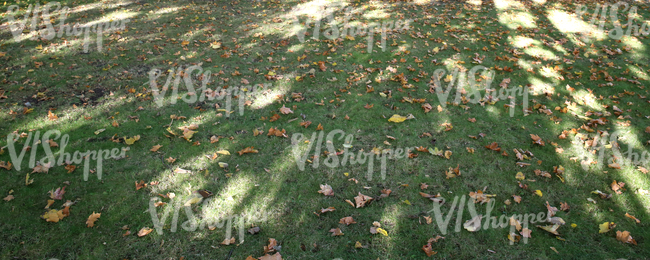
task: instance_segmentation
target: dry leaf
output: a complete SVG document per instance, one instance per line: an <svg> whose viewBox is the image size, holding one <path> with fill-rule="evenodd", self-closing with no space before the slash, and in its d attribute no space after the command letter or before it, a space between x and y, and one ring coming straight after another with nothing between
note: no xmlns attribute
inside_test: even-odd
<svg viewBox="0 0 650 260"><path fill-rule="evenodd" d="M88 218L86 222L87 227L94 227L94 223L101 217L101 213L97 213L93 212Z"/></svg>

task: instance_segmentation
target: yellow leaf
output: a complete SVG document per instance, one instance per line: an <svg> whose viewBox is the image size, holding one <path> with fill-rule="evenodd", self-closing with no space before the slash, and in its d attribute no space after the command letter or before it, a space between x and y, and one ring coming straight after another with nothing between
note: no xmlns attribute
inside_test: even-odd
<svg viewBox="0 0 650 260"><path fill-rule="evenodd" d="M128 138L124 137L125 141L125 142L127 145L131 145L135 143L134 142L139 140L140 138L140 136L138 135L131 138Z"/></svg>
<svg viewBox="0 0 650 260"><path fill-rule="evenodd" d="M376 230L379 234L380 233L385 236L389 236L388 235L387 231L381 228L377 228Z"/></svg>
<svg viewBox="0 0 650 260"><path fill-rule="evenodd" d="M355 246L355 248L359 249L363 247L361 243L358 241L356 241Z"/></svg>
<svg viewBox="0 0 650 260"><path fill-rule="evenodd" d="M525 175L521 172L518 172L516 175L516 179L519 180L523 180L525 179Z"/></svg>
<svg viewBox="0 0 650 260"><path fill-rule="evenodd" d="M542 194L541 190L537 190L536 189L535 194L541 197L543 196L543 192Z"/></svg>
<svg viewBox="0 0 650 260"><path fill-rule="evenodd" d="M215 153L225 155L230 155L229 151L225 150L222 150L218 151Z"/></svg>
<svg viewBox="0 0 650 260"><path fill-rule="evenodd" d="M617 225L613 222L606 222L604 223L599 225L599 233L604 233L608 232Z"/></svg>
<svg viewBox="0 0 650 260"><path fill-rule="evenodd" d="M203 199L200 197L195 197L187 201L184 205L185 206L192 206L190 205L198 203Z"/></svg>
<svg viewBox="0 0 650 260"><path fill-rule="evenodd" d="M397 114L395 114L387 121L392 122L399 123L404 122L407 118L408 117L404 117Z"/></svg>

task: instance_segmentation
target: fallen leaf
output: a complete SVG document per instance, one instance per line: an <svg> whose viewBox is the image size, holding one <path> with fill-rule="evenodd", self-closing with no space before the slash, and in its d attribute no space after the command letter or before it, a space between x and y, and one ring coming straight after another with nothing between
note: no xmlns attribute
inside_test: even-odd
<svg viewBox="0 0 650 260"><path fill-rule="evenodd" d="M137 233L138 237L142 237L147 235L153 231L154 230L147 227L144 227Z"/></svg>
<svg viewBox="0 0 650 260"><path fill-rule="evenodd" d="M322 189L317 192L320 193L326 196L333 196L334 194L334 192L331 186L327 184L321 184L320 187Z"/></svg>
<svg viewBox="0 0 650 260"><path fill-rule="evenodd" d="M97 213L93 212L88 218L86 222L87 227L94 227L95 222L101 217L101 213Z"/></svg>
<svg viewBox="0 0 650 260"><path fill-rule="evenodd" d="M397 114L395 114L387 121L391 122L398 123L404 122L407 118L408 117L404 117Z"/></svg>
<svg viewBox="0 0 650 260"><path fill-rule="evenodd" d="M630 236L630 232L626 231L620 232L622 231L617 231L616 234L616 239L619 241L626 243L637 245L637 242Z"/></svg>
<svg viewBox="0 0 650 260"><path fill-rule="evenodd" d="M628 213L625 213L625 217L627 217L634 220L637 224L640 223L640 220L633 216Z"/></svg>
<svg viewBox="0 0 650 260"><path fill-rule="evenodd" d="M345 234L341 232L340 228L332 228L329 232L333 233L332 234L332 236L341 236Z"/></svg>
<svg viewBox="0 0 650 260"><path fill-rule="evenodd" d="M358 223L352 219L354 218L350 216L348 217L341 218L339 223L342 224L344 224L348 225Z"/></svg>
<svg viewBox="0 0 650 260"><path fill-rule="evenodd" d="M616 227L616 224L613 222L604 222L604 223L599 225L599 233L606 233L608 232L615 227Z"/></svg>

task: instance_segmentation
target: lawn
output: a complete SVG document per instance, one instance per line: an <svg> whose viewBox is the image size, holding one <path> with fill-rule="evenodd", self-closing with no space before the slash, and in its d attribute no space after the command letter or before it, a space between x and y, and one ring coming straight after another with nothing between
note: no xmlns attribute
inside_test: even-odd
<svg viewBox="0 0 650 260"><path fill-rule="evenodd" d="M42 10L48 1L5 1L0 29L0 198L0 259L303 259L642 259L650 257L650 174L650 100L648 90L650 66L649 5L633 1L615 11L616 2L481 0L453 1L369 1L347 0L260 1L62 0L48 12L32 13L37 2Z"/></svg>

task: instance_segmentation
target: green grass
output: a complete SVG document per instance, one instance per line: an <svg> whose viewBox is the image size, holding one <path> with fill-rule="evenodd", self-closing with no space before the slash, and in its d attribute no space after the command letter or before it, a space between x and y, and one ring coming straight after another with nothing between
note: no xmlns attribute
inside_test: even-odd
<svg viewBox="0 0 650 260"><path fill-rule="evenodd" d="M83 163L71 174L59 165L44 173L32 173L33 183L25 186L29 151L20 171L0 169L0 197L13 191L14 200L0 202L0 258L39 259L213 259L262 257L269 238L277 239L283 259L426 259L422 249L428 239L442 234L436 223L426 224L424 216L433 216L431 201L419 196L421 182L431 186L424 193L439 194L449 201L441 207L446 216L455 197L482 190L497 197L492 216L546 212L546 202L555 207L566 201L571 210L556 214L567 222L558 229L561 239L534 226L528 243L509 245L508 228L454 232L458 215L453 214L445 239L433 244L434 258L469 259L483 258L552 259L618 258L641 259L650 255L646 239L650 234L650 197L641 191L650 189L650 177L630 166L615 169L591 165L588 171L572 158L580 155L584 141L576 142L575 133L559 140L561 131L574 129L591 139L600 131L626 131L618 142L624 152L631 145L638 154L648 151L650 106L648 98L648 36L624 37L619 41L595 35L576 35L568 15L576 9L570 2L516 5L503 0L478 6L451 1L418 5L412 3L349 1L349 5L360 9L353 22L374 22L414 19L409 30L389 35L385 52L376 46L367 54L365 36L334 42L322 37L301 43L292 32L292 6L314 7L316 2L244 1L159 1L125 2L61 1L71 8L88 5L90 9L70 15L67 21L90 22L111 14L130 18L125 31L104 35L103 53L92 43L88 54L83 54L76 37L63 37L73 45L53 53L53 46L61 46L65 40L15 42L5 27L0 34L1 89L8 99L0 99L0 147L7 145L7 134L57 130L71 137L66 152L130 147L124 160L104 160L102 180L91 174L87 182L83 180ZM485 57L480 65L494 69L493 89L507 77L512 88L532 84L539 94L530 96L529 106L544 105L554 113L550 116L535 109L524 117L520 96L512 118L503 100L492 104L448 104L438 113L439 97L429 91L430 78L436 69L473 68L475 53ZM325 135L336 128L354 136L351 151L421 146L454 152L449 159L417 151L418 157L388 160L385 180L380 178L377 160L372 180L366 179L367 164L334 167L306 165L301 172L293 156L291 136L300 132L309 139L321 123ZM214 107L225 108L226 100L171 104L169 92L164 106L158 108L148 85L151 68L165 70L197 63L214 73L210 88L272 83L269 92L228 117ZM179 226L188 219L184 210L179 211L178 230L173 233L170 215L161 235L155 231L141 238L135 235L142 227L155 227L148 212L150 199L172 192L184 203L193 192L202 188L215 193L208 204L199 203L191 206L194 217L200 218L258 214L259 219L245 226L258 225L262 231L254 235L247 233L242 245L220 245L227 235L225 229L186 231ZM63 201L57 200L51 208L60 210L65 200L75 201L69 216L54 224L42 219L49 191L67 185ZM360 193L377 198L383 189L393 190L389 197L374 201L361 209L345 203ZM589 132L579 128L597 117L586 112L609 112L608 122ZM166 131L193 124L199 127L189 142ZM517 148L532 151L531 166L519 168L513 151ZM628 230L639 245L617 242L615 232ZM402 102L404 98L424 98L434 109L426 114L418 103ZM599 225L610 220L618 225L611 232L599 234ZM85 226L86 219L94 212L103 214L92 229ZM266 136L270 127L286 130L288 138ZM401 123L387 122L393 114L416 117ZM330 184L335 196L319 195L320 184ZM459 165L461 176L445 179L445 171ZM621 195L613 192L610 185L615 180L626 184ZM639 5L640 24L650 16L647 5ZM376 220L389 236L368 232ZM496 141L508 157L483 147ZM516 172L524 172L528 189L519 188ZM553 166L564 166L564 183L554 175ZM412 88L390 79L402 72ZM120 138L138 135L142 138L129 146ZM241 155L235 153L251 145L260 152ZM534 145L529 134L539 135L547 145ZM597 190L614 195L604 200L590 192ZM351 215L357 223L347 226L338 221ZM534 169L550 172L554 178L535 176ZM158 184L136 190L134 181ZM270 71L284 77L278 81L265 79ZM345 235L334 237L327 231L338 227ZM159 215L175 201L162 198L168 204L157 208ZM295 112L286 116L278 111L284 105ZM23 114L24 102L30 102L34 111ZM336 211L315 215L321 208L336 207ZM554 109L568 107L567 102L576 104L564 114ZM231 154L208 158L221 149ZM58 120L48 120L48 109L58 116ZM641 220L640 225L625 216L625 212ZM304 99L296 102L291 93L301 93ZM485 214L486 205L477 205L478 214ZM11 161L7 148L0 161ZM466 208L460 224L471 218ZM335 140L334 147L343 149L343 140ZM215 40L223 45L218 50L210 47ZM325 61L326 71L319 70L318 61ZM21 11L33 1L20 1ZM513 203L513 195L521 196L522 203ZM338 10L334 16L343 20L344 11ZM605 71L615 79L607 85ZM46 155L39 145L36 158ZM454 128L447 132L443 123L451 123ZM149 150L155 145L163 145L156 153ZM219 142L210 143L211 136L220 136ZM618 76L641 82L618 81ZM269 121L274 114L282 115L277 121ZM299 125L303 121L313 122L306 128ZM616 116L613 105L624 111ZM179 167L191 173L174 173ZM553 86L542 93L542 84ZM127 225L132 234L123 237ZM24 137L15 146L23 148ZM254 129L265 131L254 137ZM59 148L52 148L58 159ZM354 248L357 241L365 248ZM493 68L512 68L512 72ZM186 117L172 120L171 115Z"/></svg>

